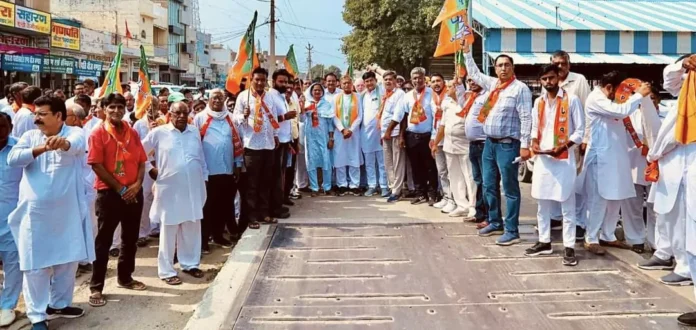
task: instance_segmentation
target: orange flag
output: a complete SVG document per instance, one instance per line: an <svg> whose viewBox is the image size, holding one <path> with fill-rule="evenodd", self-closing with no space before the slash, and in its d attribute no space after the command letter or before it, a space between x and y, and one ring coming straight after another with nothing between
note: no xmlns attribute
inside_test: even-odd
<svg viewBox="0 0 696 330"><path fill-rule="evenodd" d="M432 27L434 28L435 26L446 19L450 18L456 15L466 14L470 0L446 0L438 16L434 22Z"/></svg>
<svg viewBox="0 0 696 330"><path fill-rule="evenodd" d="M461 40L464 39L470 46L474 41L474 33L470 26L466 25L466 14L461 14L456 16L449 18L441 25L439 39L438 37L438 42L434 57L438 57L456 53L460 48Z"/></svg>
<svg viewBox="0 0 696 330"><path fill-rule="evenodd" d="M236 95L242 90L240 86L243 78L247 77L247 86L249 86L251 79L251 74L254 69L259 66L259 60L254 48L254 35L257 17L257 13L255 11L253 19L241 41L235 64L228 72L226 83L226 90Z"/></svg>
<svg viewBox="0 0 696 330"><path fill-rule="evenodd" d="M696 74L694 71L690 71L681 89L678 99L678 112L676 125L675 129L676 141L682 144L688 144L696 141Z"/></svg>

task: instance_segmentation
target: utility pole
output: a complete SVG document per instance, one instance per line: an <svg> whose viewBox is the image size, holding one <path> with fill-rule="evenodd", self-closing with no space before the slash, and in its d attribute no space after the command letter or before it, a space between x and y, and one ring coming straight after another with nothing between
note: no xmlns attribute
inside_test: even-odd
<svg viewBox="0 0 696 330"><path fill-rule="evenodd" d="M270 44L270 66L269 66L271 75L275 71L276 67L275 39L275 25L276 21L275 14L275 0L270 0Z"/></svg>
<svg viewBox="0 0 696 330"><path fill-rule="evenodd" d="M312 65L312 51L314 47L309 43L308 42L308 46L306 48L308 53L307 57L308 67L307 79L310 81L312 81L312 71L311 73Z"/></svg>

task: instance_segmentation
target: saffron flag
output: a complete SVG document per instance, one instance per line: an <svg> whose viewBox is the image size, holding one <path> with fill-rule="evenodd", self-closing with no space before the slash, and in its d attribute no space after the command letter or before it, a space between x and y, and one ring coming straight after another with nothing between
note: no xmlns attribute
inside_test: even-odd
<svg viewBox="0 0 696 330"><path fill-rule="evenodd" d="M638 79L632 78L628 78L621 82L617 88L615 95L615 102L619 104L623 104L633 95L635 91L642 82Z"/></svg>
<svg viewBox="0 0 696 330"><path fill-rule="evenodd" d="M447 19L457 15L466 15L466 11L468 10L469 2L471 0L445 0L444 4L438 16L434 22L432 27L434 28L436 26Z"/></svg>
<svg viewBox="0 0 696 330"><path fill-rule="evenodd" d="M131 33L128 27L128 24L126 19L125 23L126 37L126 42L128 46L128 40L133 38Z"/></svg>
<svg viewBox="0 0 696 330"><path fill-rule="evenodd" d="M139 78L137 95L135 107L136 109L135 115L137 119L142 118L147 112L150 108L152 101L152 91L146 56L145 51L143 46L141 44L140 49L141 53L140 58L139 70L138 74Z"/></svg>
<svg viewBox="0 0 696 330"><path fill-rule="evenodd" d="M696 142L696 74L694 71L690 71L687 76L686 80L684 82L678 98L678 111L675 129L675 137L676 141L682 144L688 144Z"/></svg>
<svg viewBox="0 0 696 330"><path fill-rule="evenodd" d="M295 56L294 51L293 45L291 45L283 63L286 70L292 75L297 78L298 74L299 74L299 70Z"/></svg>
<svg viewBox="0 0 696 330"><path fill-rule="evenodd" d="M469 45L473 44L474 38L474 33L470 26L466 25L466 14L461 14L447 19L441 26L437 46L434 57L438 57L456 53L461 47L461 40L465 40Z"/></svg>
<svg viewBox="0 0 696 330"><path fill-rule="evenodd" d="M243 78L247 77L247 84L250 84L252 71L259 66L259 59L255 52L254 35L257 18L257 12L255 12L251 23L241 41L235 64L233 66L228 72L225 88L231 93L237 95L241 90L241 83Z"/></svg>
<svg viewBox="0 0 696 330"><path fill-rule="evenodd" d="M119 44L118 48L117 53L112 62L110 68L102 85L98 97L100 98L115 92L123 95L120 78L120 71L122 51L122 44Z"/></svg>

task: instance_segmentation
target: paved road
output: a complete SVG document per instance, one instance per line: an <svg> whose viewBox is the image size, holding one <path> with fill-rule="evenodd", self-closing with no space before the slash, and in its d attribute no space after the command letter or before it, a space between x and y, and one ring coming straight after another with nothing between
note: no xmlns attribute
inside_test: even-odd
<svg viewBox="0 0 696 330"><path fill-rule="evenodd" d="M228 317L228 327L235 329L424 329L473 329L678 329L675 319L678 314L695 308L687 298L691 292L681 295L661 285L632 266L638 255L622 252L599 258L578 249L580 265L573 268L562 266L560 255L527 259L522 252L535 241L533 226L536 207L525 184L521 220L524 243L513 247L496 247L493 238L479 238L473 226L445 216L427 206L412 206L405 201L391 206L378 198L336 197L305 198L294 207L292 219L272 228L267 250L247 292L243 292L243 307ZM557 252L563 247L555 245Z"/></svg>

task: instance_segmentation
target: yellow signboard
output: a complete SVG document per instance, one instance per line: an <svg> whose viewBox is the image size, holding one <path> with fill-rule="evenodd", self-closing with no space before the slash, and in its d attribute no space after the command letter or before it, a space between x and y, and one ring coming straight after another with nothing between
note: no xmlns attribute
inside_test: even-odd
<svg viewBox="0 0 696 330"><path fill-rule="evenodd" d="M15 18L14 20L15 12L15 5L11 3L5 2L0 2L0 25L4 26L15 27Z"/></svg>
<svg viewBox="0 0 696 330"><path fill-rule="evenodd" d="M51 14L33 9L20 6L15 6L15 27L26 30L33 31L45 34L51 34Z"/></svg>
<svg viewBox="0 0 696 330"><path fill-rule="evenodd" d="M74 50L80 50L80 28L78 27L65 24L54 21L52 24L51 43L52 47L64 48Z"/></svg>

